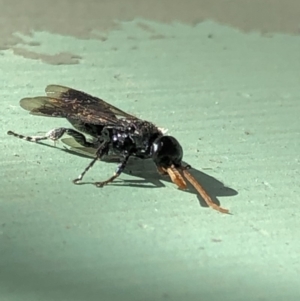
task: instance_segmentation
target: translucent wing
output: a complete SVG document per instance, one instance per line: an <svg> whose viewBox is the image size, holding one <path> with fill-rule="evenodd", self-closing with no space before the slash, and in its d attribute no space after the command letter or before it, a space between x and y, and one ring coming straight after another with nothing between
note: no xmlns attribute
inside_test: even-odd
<svg viewBox="0 0 300 301"><path fill-rule="evenodd" d="M96 157L96 153L97 149L96 148L88 147L84 147L77 142L74 138L64 138L60 140L69 147L67 148L69 151L77 153L85 156L92 157Z"/></svg>
<svg viewBox="0 0 300 301"><path fill-rule="evenodd" d="M62 104L60 100L56 99L50 99L49 97L39 96L41 97L24 98L20 100L20 106L24 109L28 111L30 111L31 114L36 115L54 117L67 117L63 115L67 115L61 109ZM58 116L55 116L55 111Z"/></svg>
<svg viewBox="0 0 300 301"><path fill-rule="evenodd" d="M71 119L79 120L85 123L100 125L105 125L109 124L113 125L120 122L120 118L133 119L137 119L136 117L125 112L113 106L101 99L80 91L70 88L57 85L48 85L46 89L47 96L43 97L44 96L29 98L23 98L20 102L21 107L26 110L30 111L30 113L34 115L66 118Z"/></svg>
<svg viewBox="0 0 300 301"><path fill-rule="evenodd" d="M80 144L72 137L68 138L64 138L60 140L69 148L66 148L69 152L78 154L84 156L93 158L97 156L96 155L97 148L89 147L85 147ZM119 156L111 154L110 155L106 155L101 159L102 161L111 162L119 162L120 160L120 156Z"/></svg>
<svg viewBox="0 0 300 301"><path fill-rule="evenodd" d="M71 102L75 101L89 108L94 109L98 109L109 114L113 115L117 117L131 118L136 119L136 117L125 112L97 97L92 96L84 92L63 86L57 85L48 85L45 90L48 97L60 99L66 102Z"/></svg>

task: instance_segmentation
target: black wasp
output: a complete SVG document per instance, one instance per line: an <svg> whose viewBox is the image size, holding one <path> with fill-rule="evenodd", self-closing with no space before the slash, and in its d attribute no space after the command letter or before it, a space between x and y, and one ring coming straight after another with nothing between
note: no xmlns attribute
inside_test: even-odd
<svg viewBox="0 0 300 301"><path fill-rule="evenodd" d="M123 111L115 107L101 99L80 91L70 88L58 85L50 85L45 88L47 96L43 96L28 98L23 98L20 102L20 106L24 109L29 111L33 115L66 118L72 125L75 129L62 127L53 129L43 136L24 136L8 130L8 134L32 142L37 142L48 139L55 141L61 138L64 134L68 134L72 139L63 139L63 142L71 146L75 144L80 145L82 150L86 150L93 154L94 158L81 174L77 178L72 181L76 184L81 181L88 170L94 165L96 161L108 155L116 155L120 158L120 162L113 176L104 181L93 183L98 187L102 187L117 178L123 171L129 158L133 156L143 159L152 158L157 167L159 173L164 174L168 174L173 182L181 189L185 189L187 186L184 177L188 180L200 194L209 206L223 213L228 213L228 210L222 208L213 202L209 196L202 187L188 171L189 166L182 166L183 151L180 144L174 137L164 135L163 131L152 123L138 118ZM84 134L91 136L88 140Z"/></svg>

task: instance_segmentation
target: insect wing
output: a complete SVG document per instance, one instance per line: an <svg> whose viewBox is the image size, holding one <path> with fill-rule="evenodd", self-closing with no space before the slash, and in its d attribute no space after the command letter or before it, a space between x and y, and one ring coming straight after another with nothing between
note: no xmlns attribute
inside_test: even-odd
<svg viewBox="0 0 300 301"><path fill-rule="evenodd" d="M121 117L133 119L136 119L136 117L125 112L97 97L95 97L84 92L70 88L58 85L48 85L45 90L48 97L59 99L65 102L70 102L78 104L85 106L86 109L90 109L96 111L100 111L108 115L111 115L115 117Z"/></svg>
<svg viewBox="0 0 300 301"><path fill-rule="evenodd" d="M120 124L120 117L128 119L136 120L137 118L109 104L101 99L80 91L70 88L57 85L48 85L46 89L47 96L43 96L30 98L25 98L21 99L20 104L23 109L30 111L31 114L41 116L60 117L77 120L86 123L98 125L111 125Z"/></svg>
<svg viewBox="0 0 300 301"><path fill-rule="evenodd" d="M30 114L40 116L57 117L66 118L74 120L78 120L84 123L97 124L105 125L108 124L115 124L118 120L115 116L99 110L95 111L95 109L87 108L79 102L73 101L73 102L60 99L53 98L40 96L41 97L27 98L21 99L20 106L24 109L30 111Z"/></svg>
<svg viewBox="0 0 300 301"><path fill-rule="evenodd" d="M96 157L96 153L97 149L92 147L85 147L81 145L73 138L64 138L60 140L69 147L67 148L69 151L77 153L85 156L92 157Z"/></svg>
<svg viewBox="0 0 300 301"><path fill-rule="evenodd" d="M97 148L89 147L85 147L79 144L74 138L70 137L71 138L64 138L60 140L69 148L66 147L66 148L69 152L81 155L87 157L95 158L96 156ZM104 155L102 159L101 158L102 161L111 162L115 162L115 163L120 161L120 156L111 154L109 155Z"/></svg>
<svg viewBox="0 0 300 301"><path fill-rule="evenodd" d="M48 97L39 96L41 97L25 98L21 99L20 102L20 106L24 109L28 111L30 111L31 114L40 116L61 117L66 117L66 113L62 106L61 101L57 99L52 99Z"/></svg>

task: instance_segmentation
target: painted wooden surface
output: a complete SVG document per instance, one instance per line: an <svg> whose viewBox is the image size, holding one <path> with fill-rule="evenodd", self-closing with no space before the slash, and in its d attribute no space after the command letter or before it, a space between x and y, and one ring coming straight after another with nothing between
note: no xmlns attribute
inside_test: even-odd
<svg viewBox="0 0 300 301"><path fill-rule="evenodd" d="M3 50L0 57L1 106L0 127L1 182L0 187L0 299L5 301L66 300L152 300L299 300L300 244L299 200L300 128L299 115L300 37L286 34L262 35L256 32L247 33L209 21L192 26L179 23L168 24L137 18L132 21L120 22L119 27L102 35L106 38L83 39L46 32L35 32L26 37L28 44L18 45L19 51ZM43 95L45 86L52 83L67 85L101 97L124 110L164 127L181 142L185 152L184 159L195 168L194 173L211 195L217 198L223 207L230 209L232 215L224 215L201 206L195 194L177 190L173 184L157 175L153 163L131 161L127 170L116 184L99 190L91 185L75 186L70 182L89 164L89 159L69 154L60 150L62 144L52 148L22 141L6 135L8 129L28 135L69 124L63 120L30 116L18 106L19 99L26 96ZM112 174L115 164L98 163L87 176L87 180L101 180Z"/></svg>

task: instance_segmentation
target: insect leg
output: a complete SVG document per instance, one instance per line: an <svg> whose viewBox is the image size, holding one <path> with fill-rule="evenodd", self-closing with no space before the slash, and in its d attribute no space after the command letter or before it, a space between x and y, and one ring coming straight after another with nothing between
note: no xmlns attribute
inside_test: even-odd
<svg viewBox="0 0 300 301"><path fill-rule="evenodd" d="M24 140L31 142L38 142L42 140L53 139L51 140L56 140L58 139L54 139L50 138L54 135L53 134L55 135L53 131L57 130L55 129L50 131L45 135L43 136L27 136L15 133L16 132L8 131L7 134L10 135L11 135Z"/></svg>
<svg viewBox="0 0 300 301"><path fill-rule="evenodd" d="M126 155L122 160L120 164L118 166L113 176L112 176L108 179L106 181L100 182L95 182L94 184L98 187L102 187L110 183L120 175L123 171L125 167L130 156L131 155Z"/></svg>
<svg viewBox="0 0 300 301"><path fill-rule="evenodd" d="M87 141L84 135L72 129L66 128L61 128L63 127L59 128L56 128L49 131L43 136L27 136L15 133L16 132L8 131L7 133L8 135L12 135L18 138L31 142L38 142L42 140L46 140L49 139L53 141L56 141L62 137L65 133L68 134L74 138L77 142L83 146L90 147L94 146L94 144Z"/></svg>
<svg viewBox="0 0 300 301"><path fill-rule="evenodd" d="M96 153L96 156L89 164L79 176L75 179L73 181L74 184L80 184L77 182L80 182L89 169L93 167L97 160L102 158L102 156L108 152L108 149L109 141L104 141L99 147Z"/></svg>

